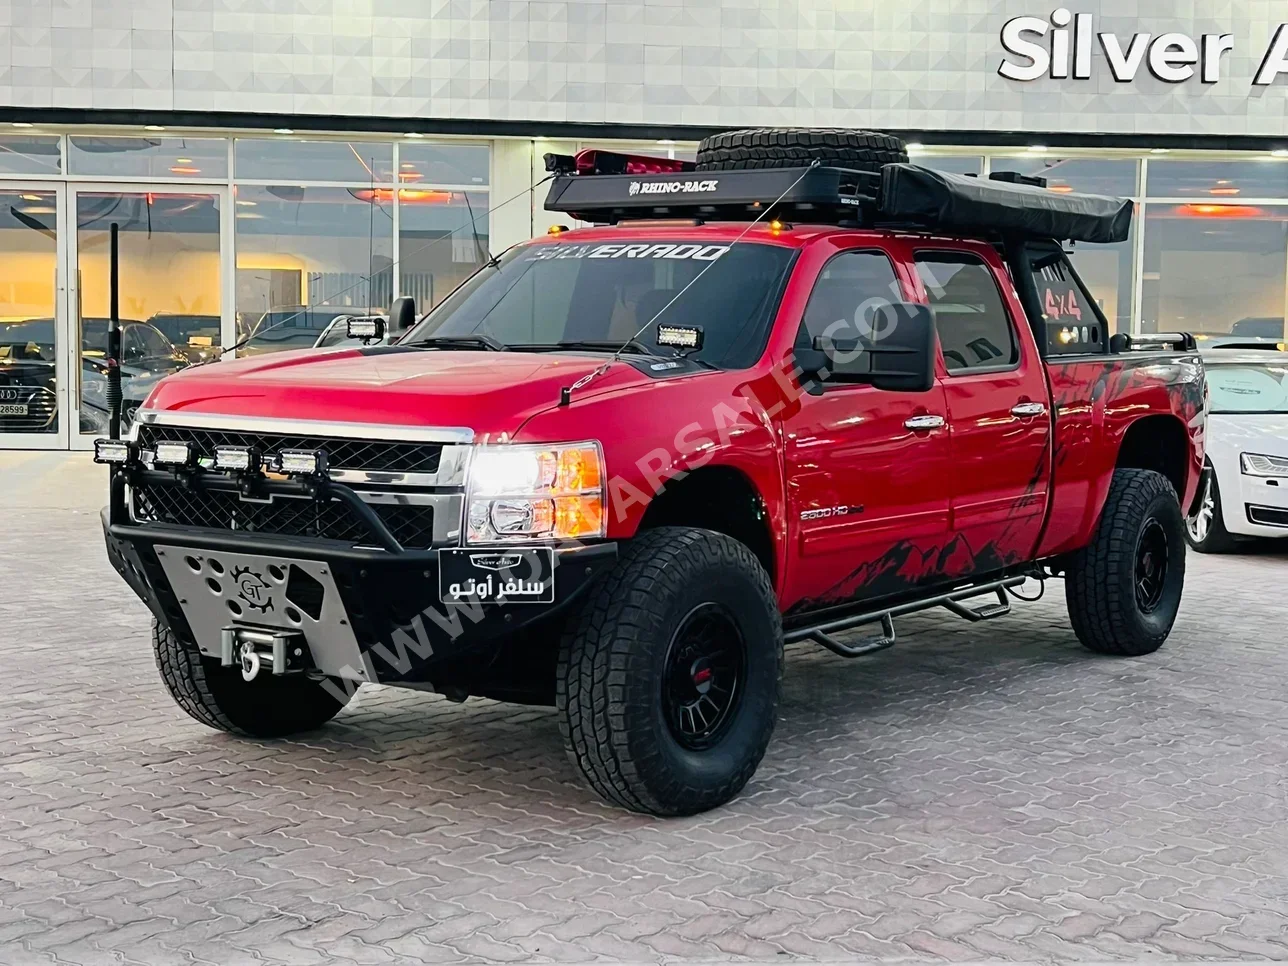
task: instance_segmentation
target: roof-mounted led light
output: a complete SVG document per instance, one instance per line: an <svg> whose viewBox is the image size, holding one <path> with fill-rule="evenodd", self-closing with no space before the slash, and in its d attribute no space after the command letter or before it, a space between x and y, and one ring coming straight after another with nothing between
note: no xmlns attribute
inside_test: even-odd
<svg viewBox="0 0 1288 966"><path fill-rule="evenodd" d="M131 445L125 440L97 439L94 444L94 462L101 464L115 464L128 462L131 456Z"/></svg>
<svg viewBox="0 0 1288 966"><path fill-rule="evenodd" d="M186 466L192 461L192 448L190 442L159 441L155 444L154 455L154 463L164 465Z"/></svg>
<svg viewBox="0 0 1288 966"><path fill-rule="evenodd" d="M658 345L695 351L702 348L704 340L704 332L701 326L659 325L657 329L656 341Z"/></svg>

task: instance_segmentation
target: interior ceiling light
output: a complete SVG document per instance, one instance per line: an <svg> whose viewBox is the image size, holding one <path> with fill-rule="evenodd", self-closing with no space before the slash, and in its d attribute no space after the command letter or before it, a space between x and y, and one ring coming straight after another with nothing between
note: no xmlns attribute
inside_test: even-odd
<svg viewBox="0 0 1288 966"><path fill-rule="evenodd" d="M918 142L910 142L906 144L906 150L911 153L914 152L919 152L925 150L925 144Z"/></svg>
<svg viewBox="0 0 1288 966"><path fill-rule="evenodd" d="M31 128L33 125L29 122L13 122L12 126L16 128Z"/></svg>
<svg viewBox="0 0 1288 966"><path fill-rule="evenodd" d="M164 131L165 127L160 125L152 124L148 124L150 125L145 125L144 129L150 131Z"/></svg>
<svg viewBox="0 0 1288 966"><path fill-rule="evenodd" d="M277 128L272 132L281 135L289 135L294 133L294 130L289 128Z"/></svg>
<svg viewBox="0 0 1288 966"><path fill-rule="evenodd" d="M416 139L420 139L425 137L424 133L416 132L409 132L403 135L405 138Z"/></svg>
<svg viewBox="0 0 1288 966"><path fill-rule="evenodd" d="M1240 194L1240 188L1230 186L1232 187L1219 187L1211 189L1209 193L1213 195L1226 196L1232 196Z"/></svg>
<svg viewBox="0 0 1288 966"><path fill-rule="evenodd" d="M1049 149L1044 145L1031 145L1026 149L1032 153L1044 153Z"/></svg>
<svg viewBox="0 0 1288 966"><path fill-rule="evenodd" d="M1288 149L1280 148L1272 151L1271 153L1272 157L1279 158L1288 158Z"/></svg>
<svg viewBox="0 0 1288 966"><path fill-rule="evenodd" d="M1176 213L1184 216L1214 218L1257 218L1262 217L1266 214L1261 208L1254 206L1230 204L1213 204L1194 203L1181 205L1176 208Z"/></svg>
<svg viewBox="0 0 1288 966"><path fill-rule="evenodd" d="M1151 154L1157 155L1170 153L1170 149L1164 148L1156 148L1151 150Z"/></svg>

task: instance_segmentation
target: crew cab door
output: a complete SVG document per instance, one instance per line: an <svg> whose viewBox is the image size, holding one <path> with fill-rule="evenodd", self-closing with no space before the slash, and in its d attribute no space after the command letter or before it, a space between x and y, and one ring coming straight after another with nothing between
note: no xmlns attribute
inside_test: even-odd
<svg viewBox="0 0 1288 966"><path fill-rule="evenodd" d="M936 577L940 550L949 537L949 444L944 393L940 384L927 393L890 392L864 385L823 381L816 392L804 394L782 419L789 529L795 548L783 596L788 606L833 604L903 592ZM843 251L832 255L819 270L796 334L796 349L807 349L815 336L835 334L873 304L907 299L915 280L907 272L901 278L889 253L875 249Z"/></svg>
<svg viewBox="0 0 1288 966"><path fill-rule="evenodd" d="M1051 418L1045 369L1012 284L1000 260L988 246L957 247L919 245L913 258L922 295L935 310L948 418L951 465L951 528L956 544L950 576L984 573L1033 558L1045 515L1051 471Z"/></svg>

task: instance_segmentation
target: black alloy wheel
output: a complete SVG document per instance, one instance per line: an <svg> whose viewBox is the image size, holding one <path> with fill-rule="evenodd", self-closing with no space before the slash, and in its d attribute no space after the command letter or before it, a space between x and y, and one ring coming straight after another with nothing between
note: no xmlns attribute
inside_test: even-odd
<svg viewBox="0 0 1288 966"><path fill-rule="evenodd" d="M669 644L663 681L663 709L672 735L681 746L692 751L706 750L721 740L742 698L746 656L746 644L736 622L721 604L705 603L695 608L681 622Z"/></svg>
<svg viewBox="0 0 1288 966"><path fill-rule="evenodd" d="M1137 604L1142 614L1151 614L1157 609L1165 593L1168 567L1168 536L1161 523L1152 517L1143 530L1137 545L1135 581Z"/></svg>

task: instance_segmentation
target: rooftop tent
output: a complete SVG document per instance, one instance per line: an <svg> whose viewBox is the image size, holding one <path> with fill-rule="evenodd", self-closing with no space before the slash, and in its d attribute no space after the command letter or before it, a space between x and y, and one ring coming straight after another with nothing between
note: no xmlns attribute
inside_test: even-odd
<svg viewBox="0 0 1288 966"><path fill-rule="evenodd" d="M1019 233L1028 236L1094 243L1114 243L1128 240L1134 208L1131 200L1086 194L1053 192L1043 186L950 174L911 164L895 164L884 166L876 205L882 217L897 221L908 220L939 230Z"/></svg>

